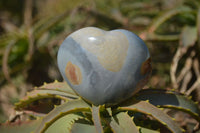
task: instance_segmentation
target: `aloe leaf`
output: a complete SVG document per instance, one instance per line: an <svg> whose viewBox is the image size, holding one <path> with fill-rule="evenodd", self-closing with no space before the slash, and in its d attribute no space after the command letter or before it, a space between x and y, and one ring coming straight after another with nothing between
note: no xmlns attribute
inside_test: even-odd
<svg viewBox="0 0 200 133"><path fill-rule="evenodd" d="M139 132L142 133L161 133L158 131L154 130L142 127L139 127Z"/></svg>
<svg viewBox="0 0 200 133"><path fill-rule="evenodd" d="M139 133L139 131L134 122L133 121L133 120L128 114L124 112L120 112L116 114L113 117L112 112L110 108L107 108L107 110L109 114L112 117L108 118L104 118L104 120L105 120L107 124L109 124L111 128L114 133L131 133L129 132Z"/></svg>
<svg viewBox="0 0 200 133"><path fill-rule="evenodd" d="M114 29L123 25L121 23L120 20L121 22L120 18L119 21L113 18L111 17L113 16L109 16L106 14L101 13L94 10L88 10L83 8L80 10L81 12L86 11L87 14L91 14L90 15L98 20L98 23L109 25L112 29Z"/></svg>
<svg viewBox="0 0 200 133"><path fill-rule="evenodd" d="M112 115L112 111L111 108L108 108L106 109L109 114L110 118L103 118L104 121L110 126L112 131L114 132L112 133L118 133L123 132L123 128L118 124Z"/></svg>
<svg viewBox="0 0 200 133"><path fill-rule="evenodd" d="M153 33L159 26L167 20L176 15L180 13L184 13L193 11L191 10L192 9L186 6L181 6L165 11L159 15L159 16L155 18L149 28L149 32Z"/></svg>
<svg viewBox="0 0 200 133"><path fill-rule="evenodd" d="M71 133L95 133L96 131L96 129L94 125L85 124L81 123L74 123L71 130Z"/></svg>
<svg viewBox="0 0 200 133"><path fill-rule="evenodd" d="M0 132L3 133L29 133L35 130L38 125L40 124L41 120L31 120L33 121L29 121L14 123L8 123L0 125Z"/></svg>
<svg viewBox="0 0 200 133"><path fill-rule="evenodd" d="M96 129L94 125L93 126L93 122L92 122L83 116L84 117L77 119L79 120L75 120L72 126L71 125L70 133L96 133Z"/></svg>
<svg viewBox="0 0 200 133"><path fill-rule="evenodd" d="M54 107L53 99L58 99L56 100L61 99L66 101L69 100L65 97L59 96L59 94L62 95L62 92L60 92L49 90L34 90L31 92L27 93L27 96L26 96L17 103L15 105L15 109L18 110L30 110L38 112L42 113L41 112L45 113L43 112L46 112L47 113L53 109ZM37 103L37 105L34 104ZM44 111L45 110L47 111Z"/></svg>
<svg viewBox="0 0 200 133"><path fill-rule="evenodd" d="M55 25L63 20L68 16L70 12L68 10L63 13L50 19L41 25L38 27L40 28L36 27L38 28L34 28L34 34L36 38L38 38L44 33L54 26Z"/></svg>
<svg viewBox="0 0 200 133"><path fill-rule="evenodd" d="M92 110L91 108L92 114L92 118L96 129L97 133L103 133L103 130L101 122L100 113L100 106L98 106L92 105Z"/></svg>
<svg viewBox="0 0 200 133"><path fill-rule="evenodd" d="M56 81L52 83L43 83L45 84L37 88L38 89L52 90L59 91L65 93L66 93L71 96L73 95L73 97L78 98L77 94L76 94L70 86L65 82L60 82Z"/></svg>
<svg viewBox="0 0 200 133"><path fill-rule="evenodd" d="M48 127L52 125L53 123L54 122L60 118L71 113L86 111L90 111L90 107L87 103L80 99L75 100L69 101L65 103L54 108L49 114L44 117L40 125L36 130L35 133L44 133L48 128Z"/></svg>
<svg viewBox="0 0 200 133"><path fill-rule="evenodd" d="M129 132L139 133L138 129L133 121L133 117L132 119L128 114L124 112L121 112L112 117L114 118L113 120L117 122L120 127L122 128L124 133L131 133Z"/></svg>
<svg viewBox="0 0 200 133"><path fill-rule="evenodd" d="M55 132L61 133L65 133L70 132L70 128L71 128L74 122L74 120L80 119L82 117L79 115L73 114L70 114L66 115L57 120L48 128L47 129L45 132L46 133L57 133Z"/></svg>
<svg viewBox="0 0 200 133"><path fill-rule="evenodd" d="M84 118L88 120L93 124L92 115L92 113L90 112L82 112Z"/></svg>
<svg viewBox="0 0 200 133"><path fill-rule="evenodd" d="M200 49L200 37L199 39L200 33L200 6L197 13L197 31L198 41L198 45Z"/></svg>
<svg viewBox="0 0 200 133"><path fill-rule="evenodd" d="M64 97L62 92L51 90L34 90L26 94L28 95L26 96L17 103L15 105L15 109L18 110L23 110L28 114L30 114L36 116L43 116L45 114L49 113L54 107L54 105L56 105L60 104L61 99L62 100L66 101L71 99Z"/></svg>
<svg viewBox="0 0 200 133"><path fill-rule="evenodd" d="M42 99L41 101L37 101L32 103L26 107L23 108L23 111L28 114L30 115L37 116L43 116L48 113L52 110L53 110L53 109L56 104L52 102L54 101L51 99ZM20 110L22 110L21 108Z"/></svg>
<svg viewBox="0 0 200 133"><path fill-rule="evenodd" d="M192 116L198 121L200 121L200 110L197 103L196 103L189 98L179 93L171 91L167 91L162 89L144 89L146 90L142 90L135 96L137 100L149 100L150 103L156 106L164 108L171 108L182 111L188 113Z"/></svg>
<svg viewBox="0 0 200 133"><path fill-rule="evenodd" d="M179 34L175 34L171 35L170 34L168 35L164 35L152 33L146 33L146 37L144 39L148 40L152 40L165 41L174 41L178 40L180 35Z"/></svg>
<svg viewBox="0 0 200 133"><path fill-rule="evenodd" d="M182 133L182 129L177 125L178 124L174 122L176 121L174 121L166 114L161 110L149 103L150 102L144 101L135 101L135 103L131 105L121 106L123 107L118 107L119 110L132 111L140 112L151 116L153 117L164 125L168 127L172 132L178 133Z"/></svg>
<svg viewBox="0 0 200 133"><path fill-rule="evenodd" d="M115 118L111 118L111 120L107 119L106 120L109 125L110 125L111 129L113 132L114 133L119 133L123 132L123 128L119 125L118 124L114 119Z"/></svg>
<svg viewBox="0 0 200 133"><path fill-rule="evenodd" d="M182 31L181 34L180 38L181 44L182 46L187 47L194 45L197 40L197 27L196 26L190 27L192 26L185 26Z"/></svg>
<svg viewBox="0 0 200 133"><path fill-rule="evenodd" d="M29 92L27 92L27 95L22 99L24 100L28 100L30 98L34 99L35 98L39 98L40 100L40 97L43 98L53 97L54 99L54 97L57 98L64 100L75 99L70 97L74 97L70 95L66 95L65 93L59 91L51 90L44 90L34 89L33 91Z"/></svg>
<svg viewBox="0 0 200 133"><path fill-rule="evenodd" d="M28 121L17 123L3 124L5 125L0 126L0 129L1 133L29 133L34 131L38 127L41 122L41 119L38 120ZM81 116L74 114L68 114L70 115L66 115L55 121L45 132L46 133L54 133L56 132L61 133L65 133L70 131L68 130L72 127L74 120L81 118Z"/></svg>

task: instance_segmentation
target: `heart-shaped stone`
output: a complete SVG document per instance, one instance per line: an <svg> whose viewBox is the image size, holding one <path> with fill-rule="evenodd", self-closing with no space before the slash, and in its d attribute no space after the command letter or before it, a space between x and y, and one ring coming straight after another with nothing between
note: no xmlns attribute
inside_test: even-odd
<svg viewBox="0 0 200 133"><path fill-rule="evenodd" d="M69 35L64 41L60 47L58 53L58 63L59 69L63 77L74 90L78 94L84 99L91 103L96 105L103 104L111 105L116 104L130 97L134 94L145 85L149 76L151 72L151 62L149 53L148 49L142 40L137 36L131 32L126 30L119 29L119 30L106 31L96 28L92 27L88 27L79 30Z"/></svg>

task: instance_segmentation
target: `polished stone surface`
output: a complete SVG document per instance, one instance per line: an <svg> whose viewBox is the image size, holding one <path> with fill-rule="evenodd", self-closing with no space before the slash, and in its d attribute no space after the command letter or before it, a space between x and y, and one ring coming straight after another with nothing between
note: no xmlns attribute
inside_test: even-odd
<svg viewBox="0 0 200 133"><path fill-rule="evenodd" d="M67 37L62 44L59 49L58 54L58 66L61 73L63 77L69 84L74 90L79 95L86 100L96 105L103 104L116 104L128 98L134 94L143 87L146 82L151 72L150 55L147 47L143 41L139 37L133 33L129 31L120 29L118 30L106 31L93 27L87 27L74 32Z"/></svg>

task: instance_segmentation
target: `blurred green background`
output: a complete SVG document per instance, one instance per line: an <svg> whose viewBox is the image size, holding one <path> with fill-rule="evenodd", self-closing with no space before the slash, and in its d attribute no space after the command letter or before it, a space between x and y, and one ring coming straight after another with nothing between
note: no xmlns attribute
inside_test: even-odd
<svg viewBox="0 0 200 133"><path fill-rule="evenodd" d="M168 89L172 88L182 93L193 96L193 100L200 101L200 69L199 65L200 59L200 2L196 0L107 0L30 0L0 0L0 78L0 122L4 122L14 113L13 104L23 97L27 91L31 89L35 86L39 86L46 82L52 82L55 80L63 81L57 67L56 57L58 48L64 39L72 32L83 27L92 26L98 27L105 30L120 29L126 29L135 33L143 39L149 48L151 54L153 70L151 79L147 87Z"/></svg>

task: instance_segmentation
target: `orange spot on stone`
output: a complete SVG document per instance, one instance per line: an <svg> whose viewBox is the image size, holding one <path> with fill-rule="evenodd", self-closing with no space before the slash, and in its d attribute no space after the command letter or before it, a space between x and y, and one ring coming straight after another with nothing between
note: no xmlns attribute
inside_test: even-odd
<svg viewBox="0 0 200 133"><path fill-rule="evenodd" d="M142 63L141 70L141 74L144 75L150 72L151 72L152 69L151 64L151 59L149 58L144 62Z"/></svg>
<svg viewBox="0 0 200 133"><path fill-rule="evenodd" d="M74 85L78 85L81 84L82 80L82 76L81 71L79 67L73 64L69 61L66 66L65 71L66 76L70 82Z"/></svg>

